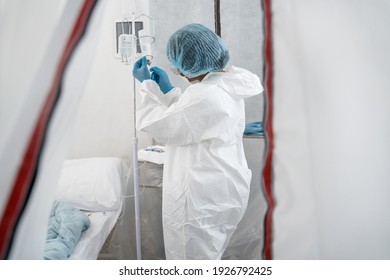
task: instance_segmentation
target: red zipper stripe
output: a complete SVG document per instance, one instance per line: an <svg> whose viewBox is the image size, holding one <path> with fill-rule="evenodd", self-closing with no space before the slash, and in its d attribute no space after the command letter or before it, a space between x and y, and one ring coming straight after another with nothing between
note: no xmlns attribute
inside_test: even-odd
<svg viewBox="0 0 390 280"><path fill-rule="evenodd" d="M274 202L272 182L272 167L273 159L274 137L273 129L272 125L273 117L273 63L272 40L272 19L271 0L263 0L264 13L265 17L265 92L266 96L265 109L265 125L266 145L267 145L265 161L263 172L265 195L268 203L268 207L265 219L265 234L264 249L263 253L266 260L271 260L273 257L272 251L273 231L273 212L275 204Z"/></svg>

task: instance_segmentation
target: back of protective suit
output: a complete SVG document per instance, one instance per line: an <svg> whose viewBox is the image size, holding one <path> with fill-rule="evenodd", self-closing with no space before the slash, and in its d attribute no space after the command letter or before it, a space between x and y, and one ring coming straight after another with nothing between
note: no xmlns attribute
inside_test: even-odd
<svg viewBox="0 0 390 280"><path fill-rule="evenodd" d="M163 186L163 223L165 250L167 259L220 259L246 210L250 190L251 172L248 168L244 153L242 139L245 123L244 98L253 96L262 92L262 87L257 76L243 69L231 67L222 72L211 72L199 83L189 86L183 93L176 88L162 95L157 84L150 80L143 81L141 88L141 103L138 109L137 128L150 134L160 143L166 144L166 160L164 165Z"/></svg>

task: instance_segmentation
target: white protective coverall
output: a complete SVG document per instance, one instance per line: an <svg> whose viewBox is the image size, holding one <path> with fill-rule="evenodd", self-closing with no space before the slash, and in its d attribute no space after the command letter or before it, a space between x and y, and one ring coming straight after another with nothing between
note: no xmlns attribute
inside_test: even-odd
<svg viewBox="0 0 390 280"><path fill-rule="evenodd" d="M163 176L163 229L166 259L220 259L227 246L232 235L246 210L250 190L251 172L248 168L243 148L243 133L245 126L245 108L244 99L258 94L263 91L259 78L247 70L235 67L229 67L223 72L211 72L199 83L190 85L182 94L180 88L175 88L164 95L153 80L145 80L141 86L140 96L141 101L137 111L137 129L148 133L161 144L166 144L166 157Z"/></svg>

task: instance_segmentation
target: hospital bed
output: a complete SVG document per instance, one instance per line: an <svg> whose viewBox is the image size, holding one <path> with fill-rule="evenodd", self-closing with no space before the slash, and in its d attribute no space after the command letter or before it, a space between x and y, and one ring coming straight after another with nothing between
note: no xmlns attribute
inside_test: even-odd
<svg viewBox="0 0 390 280"><path fill-rule="evenodd" d="M56 243L52 244L53 240L49 240L49 233L45 248L45 257L48 256L47 259L62 259L67 258L71 260L89 260L98 258L99 253L120 215L122 207L122 196L128 173L128 168L124 161L118 158L107 158L90 158L67 160L64 163L53 207L61 203L66 205L70 208L75 207L77 214L85 221L84 217L88 217L80 236L74 236L62 238L61 243L64 239L68 242L64 245ZM52 225L50 223L48 228L52 231L61 227L56 224ZM72 229L66 230L66 234L77 231ZM73 221L77 222L77 219L71 218L67 221ZM59 217L63 217L64 213L58 213ZM61 252L63 247L69 252ZM69 245L69 241L76 243ZM55 221L59 219L52 218ZM74 227L71 223L69 226Z"/></svg>

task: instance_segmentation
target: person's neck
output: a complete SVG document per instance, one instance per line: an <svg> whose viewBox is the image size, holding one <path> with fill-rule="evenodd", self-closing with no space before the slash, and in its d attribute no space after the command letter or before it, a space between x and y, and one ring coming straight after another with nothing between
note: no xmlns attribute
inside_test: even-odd
<svg viewBox="0 0 390 280"><path fill-rule="evenodd" d="M208 73L201 75L196 77L190 78L187 77L187 78L190 82L197 81L201 82Z"/></svg>

